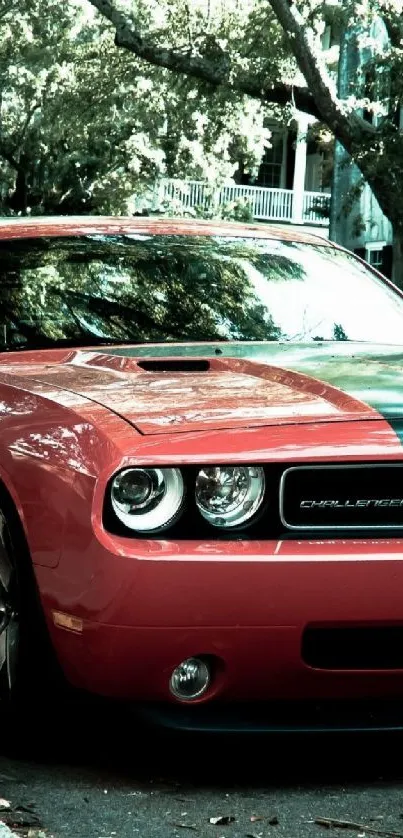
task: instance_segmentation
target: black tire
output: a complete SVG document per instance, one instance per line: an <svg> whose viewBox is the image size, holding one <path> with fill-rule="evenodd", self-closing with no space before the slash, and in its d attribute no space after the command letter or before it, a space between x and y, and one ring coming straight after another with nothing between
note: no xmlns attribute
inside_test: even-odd
<svg viewBox="0 0 403 838"><path fill-rule="evenodd" d="M20 644L20 587L10 533L4 513L0 508L0 698L9 706L16 693L16 687L18 676L18 664Z"/></svg>
<svg viewBox="0 0 403 838"><path fill-rule="evenodd" d="M44 735L43 724L52 719L55 701L64 694L65 683L53 651L40 602L36 581L25 535L19 518L14 506L4 490L0 489L0 717L1 721L0 750L20 753L30 743L31 749L35 738Z"/></svg>

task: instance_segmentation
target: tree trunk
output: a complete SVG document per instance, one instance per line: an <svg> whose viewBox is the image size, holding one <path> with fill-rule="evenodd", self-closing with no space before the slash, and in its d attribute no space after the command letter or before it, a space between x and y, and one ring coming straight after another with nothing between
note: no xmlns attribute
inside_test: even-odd
<svg viewBox="0 0 403 838"><path fill-rule="evenodd" d="M27 214L28 202L28 174L25 168L20 163L17 172L14 191L8 201L8 204L14 211L23 215Z"/></svg>
<svg viewBox="0 0 403 838"><path fill-rule="evenodd" d="M392 280L399 288L403 290L403 228L394 233L393 244L393 252L392 275Z"/></svg>

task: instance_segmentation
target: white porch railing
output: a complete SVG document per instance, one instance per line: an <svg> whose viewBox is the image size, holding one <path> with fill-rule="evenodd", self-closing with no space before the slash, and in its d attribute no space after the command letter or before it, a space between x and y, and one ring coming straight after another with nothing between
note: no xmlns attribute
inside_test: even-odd
<svg viewBox="0 0 403 838"><path fill-rule="evenodd" d="M330 198L330 194L321 192L304 192L303 209L303 213L304 223L322 224L328 226L329 222Z"/></svg>
<svg viewBox="0 0 403 838"><path fill-rule="evenodd" d="M197 206L207 208L214 205L218 207L242 199L249 202L254 219L292 222L296 220L293 215L293 190L244 185L228 184L215 189L206 182L190 180L183 181L174 179L166 179L161 182L158 199L160 202L170 200L179 202L185 210L191 209ZM322 192L304 192L302 223L328 226L328 218L321 212L329 209L330 195Z"/></svg>
<svg viewBox="0 0 403 838"><path fill-rule="evenodd" d="M247 200L251 207L253 214L256 219L284 220L291 220L292 216L292 191L290 190L238 185L230 185L221 187L219 191L219 204L231 203L242 198Z"/></svg>

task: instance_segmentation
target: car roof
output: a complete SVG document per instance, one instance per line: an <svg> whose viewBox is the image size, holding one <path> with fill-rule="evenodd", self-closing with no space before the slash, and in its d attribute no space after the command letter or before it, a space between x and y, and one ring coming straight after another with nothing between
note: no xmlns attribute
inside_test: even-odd
<svg viewBox="0 0 403 838"><path fill-rule="evenodd" d="M287 225L259 223L255 224L227 221L215 221L172 217L142 216L127 217L119 216L59 216L49 217L37 216L39 217L0 218L0 240L40 237L66 237L80 235L113 234L150 234L196 236L206 235L239 237L268 238L285 241L321 245L334 246L327 238Z"/></svg>

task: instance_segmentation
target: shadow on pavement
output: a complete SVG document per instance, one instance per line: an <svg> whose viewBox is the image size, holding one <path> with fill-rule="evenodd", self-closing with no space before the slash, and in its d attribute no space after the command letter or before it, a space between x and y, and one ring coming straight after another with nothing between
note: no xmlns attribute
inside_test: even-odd
<svg viewBox="0 0 403 838"><path fill-rule="evenodd" d="M162 783L175 789L175 784L230 788L236 786L282 785L317 786L345 783L357 784L381 781L403 782L402 744L403 733L331 735L296 734L291 736L279 735L218 735L166 733L143 726L129 709L111 704L90 703L60 703L43 712L37 711L23 721L18 736L12 731L7 741L3 736L0 748L2 756L37 764L74 766L87 771L95 771L138 783Z"/></svg>

